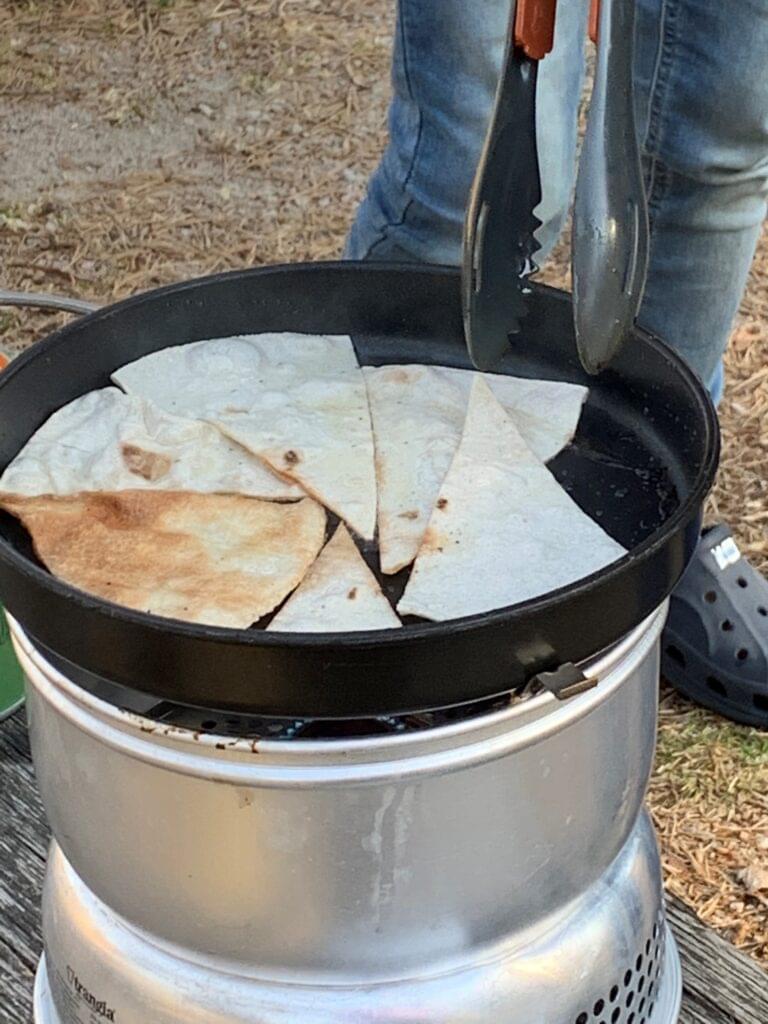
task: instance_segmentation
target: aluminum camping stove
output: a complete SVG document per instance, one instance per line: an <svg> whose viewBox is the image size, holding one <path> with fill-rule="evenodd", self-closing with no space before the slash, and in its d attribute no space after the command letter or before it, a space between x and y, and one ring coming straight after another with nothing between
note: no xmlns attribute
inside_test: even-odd
<svg viewBox="0 0 768 1024"><path fill-rule="evenodd" d="M670 1024L677 1019L681 988L678 958L664 918L659 860L652 826L642 804L653 757L661 611L584 669L597 685L563 702L546 693L509 705L494 704L471 713L378 721L356 738L322 738L322 727L294 723L287 738L237 737L238 719L189 722L187 728L121 709L77 687L43 658L16 623L12 624L18 653L27 675L30 725L38 780L54 836L44 896L45 955L36 979L36 1024L179 1024L190 1020L203 1024L416 1024Z"/></svg>

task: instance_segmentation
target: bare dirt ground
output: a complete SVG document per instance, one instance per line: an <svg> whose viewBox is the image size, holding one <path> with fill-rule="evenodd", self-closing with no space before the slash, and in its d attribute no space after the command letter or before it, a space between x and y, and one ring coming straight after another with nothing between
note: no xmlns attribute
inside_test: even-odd
<svg viewBox="0 0 768 1024"><path fill-rule="evenodd" d="M170 281L249 264L335 257L384 141L393 0L0 0L0 287L63 292L103 302ZM702 917L764 963L768 963L768 735L733 726L665 692L650 803L661 835L668 886L695 906ZM721 409L725 443L722 465L710 512L731 522L746 553L765 570L768 565L768 234L757 255L728 358L728 390ZM63 320L45 314L0 309L0 346L16 351ZM543 275L558 284L568 280L564 249Z"/></svg>

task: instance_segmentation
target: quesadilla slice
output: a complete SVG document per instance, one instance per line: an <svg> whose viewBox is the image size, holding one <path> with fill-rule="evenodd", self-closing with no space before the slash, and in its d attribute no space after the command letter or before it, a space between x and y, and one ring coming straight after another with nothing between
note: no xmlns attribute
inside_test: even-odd
<svg viewBox="0 0 768 1024"><path fill-rule="evenodd" d="M461 369L415 365L364 367L374 432L378 491L378 521L381 568L385 574L395 573L413 561L421 543L428 520L461 437L472 382L481 374ZM551 458L572 439L588 389L578 385L549 381L534 381L485 373L484 378L512 418L526 442L542 461Z"/></svg>
<svg viewBox="0 0 768 1024"><path fill-rule="evenodd" d="M236 493L273 500L298 499L306 495L299 487L278 477L248 451L222 435L216 427L198 421L171 416L141 397L129 396L109 386L76 399L53 414L32 437L0 477L0 490L25 495L56 494L133 489L189 490L201 492Z"/></svg>
<svg viewBox="0 0 768 1024"><path fill-rule="evenodd" d="M440 621L487 611L529 600L581 579L621 558L626 551L581 510L527 445L484 379L478 377L473 384L463 433L458 449L441 488L407 586L397 607L398 613Z"/></svg>
<svg viewBox="0 0 768 1024"><path fill-rule="evenodd" d="M209 422L250 451L281 476L296 483L347 522L356 533L369 541L375 535L376 483L373 457L373 439L365 385L349 336L319 336L283 333L215 339L169 348L151 354L115 372L112 379L127 392L148 398L167 412Z"/></svg>
<svg viewBox="0 0 768 1024"><path fill-rule="evenodd" d="M334 632L381 629L399 627L401 623L355 544L344 524L340 524L301 584L268 626L268 630L300 632Z"/></svg>
<svg viewBox="0 0 768 1024"><path fill-rule="evenodd" d="M37 555L53 574L87 593L140 611L196 623L245 628L275 608L301 582L324 542L326 515L322 507L308 498L292 503L278 503L241 496L141 490L115 492L33 497L0 494L0 506L20 519L30 534Z"/></svg>

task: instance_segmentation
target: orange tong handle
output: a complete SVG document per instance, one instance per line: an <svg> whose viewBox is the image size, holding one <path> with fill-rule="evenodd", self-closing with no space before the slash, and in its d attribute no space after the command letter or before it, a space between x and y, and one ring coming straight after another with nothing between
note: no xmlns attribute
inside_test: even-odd
<svg viewBox="0 0 768 1024"><path fill-rule="evenodd" d="M600 0L591 0L590 14L589 19L589 36L592 42L597 44L598 38L598 31L600 11Z"/></svg>
<svg viewBox="0 0 768 1024"><path fill-rule="evenodd" d="M515 45L523 50L527 57L534 60L541 60L552 50L554 42L555 14L557 0L517 0L514 30Z"/></svg>

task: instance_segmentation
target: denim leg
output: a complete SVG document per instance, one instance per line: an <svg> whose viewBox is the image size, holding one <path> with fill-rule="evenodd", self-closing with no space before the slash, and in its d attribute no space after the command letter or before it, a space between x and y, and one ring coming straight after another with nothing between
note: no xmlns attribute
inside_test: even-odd
<svg viewBox="0 0 768 1024"><path fill-rule="evenodd" d="M641 324L669 342L682 354L714 392L722 388L721 358L740 301L766 210L768 186L768 0L637 0L638 20L635 78L641 140L643 144L651 227L651 249L649 273L640 319Z"/></svg>
<svg viewBox="0 0 768 1024"><path fill-rule="evenodd" d="M393 95L389 118L390 139L380 164L370 182L347 241L345 254L348 258L401 259L457 265L460 261L464 210L493 105L508 27L511 0L399 0L392 75ZM583 43L585 35L586 0L561 0L557 18L555 51L545 59L540 70L537 115L543 198L538 214L545 224L539 233L545 256L558 237L568 209L574 173L577 112L583 74Z"/></svg>

